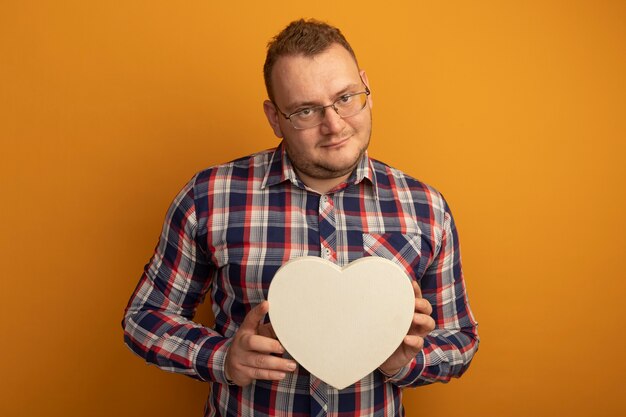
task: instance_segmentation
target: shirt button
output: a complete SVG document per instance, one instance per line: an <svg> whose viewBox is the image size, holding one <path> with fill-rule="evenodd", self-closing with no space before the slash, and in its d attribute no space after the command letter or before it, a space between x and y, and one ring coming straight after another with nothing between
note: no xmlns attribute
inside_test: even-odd
<svg viewBox="0 0 626 417"><path fill-rule="evenodd" d="M323 410L326 411L327 411L328 407L327 404L324 404L323 406Z"/></svg>
<svg viewBox="0 0 626 417"><path fill-rule="evenodd" d="M326 204L328 203L328 197L329 196L325 195L323 197L323 203Z"/></svg>

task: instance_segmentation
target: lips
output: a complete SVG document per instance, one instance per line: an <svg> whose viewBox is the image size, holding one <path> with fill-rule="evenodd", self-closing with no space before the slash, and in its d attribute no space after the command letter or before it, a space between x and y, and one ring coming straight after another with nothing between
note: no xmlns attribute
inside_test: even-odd
<svg viewBox="0 0 626 417"><path fill-rule="evenodd" d="M321 145L321 147L326 148L332 148L339 147L347 143L350 138L350 136L337 140L332 141L325 144Z"/></svg>

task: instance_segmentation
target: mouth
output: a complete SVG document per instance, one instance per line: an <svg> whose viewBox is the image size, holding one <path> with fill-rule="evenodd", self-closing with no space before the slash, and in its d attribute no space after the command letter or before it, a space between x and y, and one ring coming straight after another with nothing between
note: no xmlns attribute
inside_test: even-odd
<svg viewBox="0 0 626 417"><path fill-rule="evenodd" d="M321 146L322 148L327 149L333 149L338 148L342 146L348 142L350 138L350 136L346 137L335 140L333 140L329 142L322 145Z"/></svg>

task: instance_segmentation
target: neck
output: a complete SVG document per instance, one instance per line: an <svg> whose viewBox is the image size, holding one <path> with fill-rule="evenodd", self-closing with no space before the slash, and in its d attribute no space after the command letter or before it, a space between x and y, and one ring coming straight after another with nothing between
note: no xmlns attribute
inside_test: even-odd
<svg viewBox="0 0 626 417"><path fill-rule="evenodd" d="M325 179L316 178L309 176L297 170L297 173L299 177L307 187L317 192L322 195L327 193L334 188L348 179L351 173L338 177Z"/></svg>

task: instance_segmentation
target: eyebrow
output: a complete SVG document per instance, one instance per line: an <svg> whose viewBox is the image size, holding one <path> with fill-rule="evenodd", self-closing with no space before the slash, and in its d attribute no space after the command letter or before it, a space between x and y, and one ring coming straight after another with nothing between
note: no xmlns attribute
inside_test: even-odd
<svg viewBox="0 0 626 417"><path fill-rule="evenodd" d="M321 106L325 105L318 102L310 101L302 101L300 102L296 102L289 105L286 108L288 114L290 113L297 112L299 108L314 107ZM361 82L359 83L354 83L347 86L335 93L333 96L337 98L333 100L333 102L340 97L345 94L352 90L356 90L360 86L364 84Z"/></svg>

